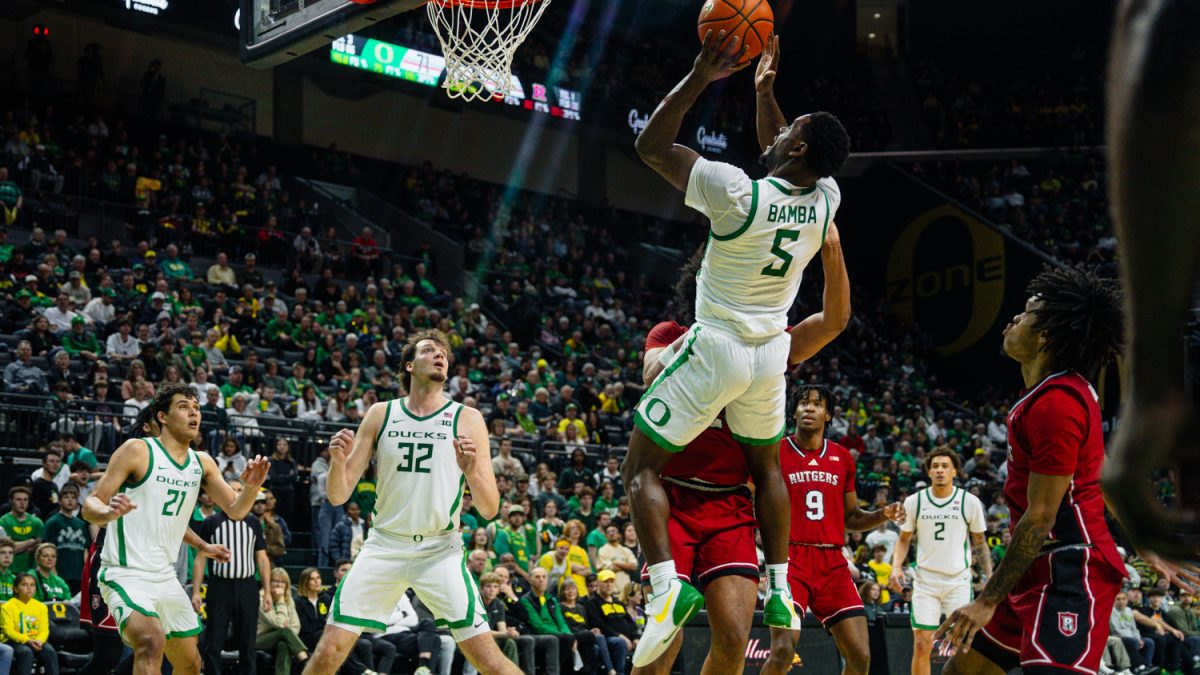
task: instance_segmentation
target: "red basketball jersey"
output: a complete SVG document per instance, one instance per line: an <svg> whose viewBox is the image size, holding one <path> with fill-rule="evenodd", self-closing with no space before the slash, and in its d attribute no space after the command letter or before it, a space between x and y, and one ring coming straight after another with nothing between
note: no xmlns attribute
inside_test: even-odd
<svg viewBox="0 0 1200 675"><path fill-rule="evenodd" d="M684 481L698 481L723 486L733 486L745 484L750 480L749 468L740 444L734 439L726 424L723 413L682 451L674 455L661 472L662 476ZM673 321L657 324L647 336L645 349L667 347L687 332L687 328Z"/></svg>
<svg viewBox="0 0 1200 675"><path fill-rule="evenodd" d="M790 543L842 546L845 538L844 515L844 494L855 491L856 470L855 463L848 450L839 444L826 440L821 448L814 450L801 449L796 443L793 436L787 436L781 443L781 466L784 480L788 488L792 509Z"/></svg>
<svg viewBox="0 0 1200 675"><path fill-rule="evenodd" d="M1013 406L1007 420L1009 441L1008 472L1004 492L1012 513L1011 527L1015 527L1028 507L1027 493L1030 473L1073 477L1060 505L1049 538L1064 545L1090 544L1108 562L1124 575L1124 566L1104 517L1105 508L1099 482L1105 452L1098 396L1091 384L1079 373L1062 372L1049 376L1024 394Z"/></svg>

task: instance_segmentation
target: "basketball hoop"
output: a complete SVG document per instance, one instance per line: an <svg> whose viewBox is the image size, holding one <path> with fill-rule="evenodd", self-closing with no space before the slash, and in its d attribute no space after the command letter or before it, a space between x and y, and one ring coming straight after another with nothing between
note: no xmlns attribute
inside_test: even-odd
<svg viewBox="0 0 1200 675"><path fill-rule="evenodd" d="M549 4L551 0L431 0L427 4L427 12L441 46L446 64L446 76L443 85L449 97L470 100L486 100L498 95L507 95L512 84L511 67L514 54Z"/></svg>

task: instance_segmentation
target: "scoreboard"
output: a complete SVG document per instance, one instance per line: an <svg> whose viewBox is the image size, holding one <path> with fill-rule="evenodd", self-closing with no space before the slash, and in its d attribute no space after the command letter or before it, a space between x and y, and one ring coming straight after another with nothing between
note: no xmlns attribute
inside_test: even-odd
<svg viewBox="0 0 1200 675"><path fill-rule="evenodd" d="M348 34L333 41L329 56L332 63L426 86L437 87L445 72L445 60L441 55L355 34ZM526 110L568 120L581 120L581 95L579 91L530 81L527 86L516 73L512 73L508 95L496 94L491 100Z"/></svg>

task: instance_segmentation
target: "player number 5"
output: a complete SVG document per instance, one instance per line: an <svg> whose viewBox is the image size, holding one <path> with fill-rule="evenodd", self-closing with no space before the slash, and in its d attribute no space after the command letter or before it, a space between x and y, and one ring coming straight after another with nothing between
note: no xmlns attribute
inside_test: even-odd
<svg viewBox="0 0 1200 675"><path fill-rule="evenodd" d="M810 520L818 521L824 519L824 513L823 494L816 490L808 492L805 496L805 502L807 509L805 516Z"/></svg>
<svg viewBox="0 0 1200 675"><path fill-rule="evenodd" d="M774 242L771 251L784 263L776 269L775 262L766 266L760 271L762 275L781 277L785 276L793 261L793 255L782 248L784 240L798 241L800 234L799 230L793 229L780 229L775 232Z"/></svg>

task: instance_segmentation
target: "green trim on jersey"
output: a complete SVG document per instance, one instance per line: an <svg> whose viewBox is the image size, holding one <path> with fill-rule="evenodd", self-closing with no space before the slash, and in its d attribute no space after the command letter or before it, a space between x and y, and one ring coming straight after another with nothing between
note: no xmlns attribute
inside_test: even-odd
<svg viewBox="0 0 1200 675"><path fill-rule="evenodd" d="M182 471L190 465L192 454L192 450L189 448L183 464L178 463L161 442L161 441L156 438L152 439L157 446L167 458L173 466Z"/></svg>
<svg viewBox="0 0 1200 675"><path fill-rule="evenodd" d="M774 186L781 192L790 196L804 196L812 193L817 189L816 185L809 187L787 188L775 180L768 177L767 182Z"/></svg>
<svg viewBox="0 0 1200 675"><path fill-rule="evenodd" d="M165 634L166 639L173 639L196 636L203 632L203 627L198 623L197 627L186 631L173 631Z"/></svg>
<svg viewBox="0 0 1200 675"><path fill-rule="evenodd" d="M468 599L468 605L466 615L462 620L452 622L441 619L436 619L435 624L437 627L448 628L452 630L472 627L475 613L476 598L479 594L465 565L465 557L460 564L460 568L467 591Z"/></svg>
<svg viewBox="0 0 1200 675"><path fill-rule="evenodd" d="M757 181L752 181L752 199L750 208L747 216L742 226L735 231L727 235L719 235L712 231L710 225L710 236L719 241L728 241L736 238L744 233L751 225L756 214L759 197L759 187Z"/></svg>
<svg viewBox="0 0 1200 675"><path fill-rule="evenodd" d="M913 629L918 630L936 631L939 627L935 625L933 626L921 624L916 623L915 619L915 615L910 611L910 623Z"/></svg>
<svg viewBox="0 0 1200 675"><path fill-rule="evenodd" d="M345 615L340 611L340 596L341 584L339 583L334 595L330 614L332 619L336 623L342 623L382 631L386 630L386 626L384 623Z"/></svg>
<svg viewBox="0 0 1200 675"><path fill-rule="evenodd" d="M743 444L750 445L768 445L780 442L785 432L786 422L774 437L770 438L760 439L743 436L730 432L734 439Z"/></svg>
<svg viewBox="0 0 1200 675"><path fill-rule="evenodd" d="M458 426L459 417L464 406L460 406L455 412L453 420L452 429L452 433L455 438L457 438L458 434L457 430Z"/></svg>
<svg viewBox="0 0 1200 675"><path fill-rule="evenodd" d="M432 418L443 411L452 404L454 403L453 399L448 399L443 406L427 416L418 416L414 414L406 407L405 402L407 397L397 399L401 408L408 417L414 421L420 422L428 420Z"/></svg>
<svg viewBox="0 0 1200 675"><path fill-rule="evenodd" d="M960 488L955 487L950 497L946 499L946 501L942 503L938 503L934 497L932 490L932 487L926 489L929 493L931 504L938 508L943 508L949 505L953 500L959 496Z"/></svg>
<svg viewBox="0 0 1200 675"><path fill-rule="evenodd" d="M671 443L664 438L644 419L639 411L635 411L634 416L634 420L635 426L648 436L660 447L668 452L677 453L682 451L685 447Z"/></svg>
<svg viewBox="0 0 1200 675"><path fill-rule="evenodd" d="M159 618L159 614L145 609L133 602L127 592L117 583L105 578L106 568L102 568L98 577L99 581L111 587L128 607L148 617ZM129 618L127 616L125 620L120 623L119 630L123 630L124 623Z"/></svg>
<svg viewBox="0 0 1200 675"><path fill-rule="evenodd" d="M116 524L116 532L118 548L118 561L121 566L127 566L126 545L126 540L124 532L123 520L123 516L117 519Z"/></svg>
<svg viewBox="0 0 1200 675"><path fill-rule="evenodd" d="M465 475L461 475L456 499L455 499L450 510L450 521L445 530L450 531L455 529L455 513L460 504L465 484Z"/></svg>
<svg viewBox="0 0 1200 675"><path fill-rule="evenodd" d="M376 449L378 452L378 445L390 419L390 411L393 401L388 401L385 405L385 420L380 426L375 439Z"/></svg>
<svg viewBox="0 0 1200 675"><path fill-rule="evenodd" d="M154 455L153 446L150 438L142 438L141 440L146 444L148 453L148 464L146 472L139 480L132 482L126 482L122 489L130 489L138 487L144 484L153 472L154 462Z"/></svg>
<svg viewBox="0 0 1200 675"><path fill-rule="evenodd" d="M914 535L915 533L915 526L919 519L922 501L922 495L926 490L922 490L917 492L917 500L916 511L914 517Z"/></svg>
<svg viewBox="0 0 1200 675"><path fill-rule="evenodd" d="M831 213L829 205L829 200L828 193L822 189L822 194L825 200L826 216L825 223L822 231L821 244L824 245L830 222Z"/></svg>
<svg viewBox="0 0 1200 675"><path fill-rule="evenodd" d="M970 541L972 536L970 529L970 524L965 514L965 503L967 492L962 490L962 495L960 501L960 514L962 517L967 531L967 535L964 539L964 567L969 571L971 567L971 562L969 552Z"/></svg>

